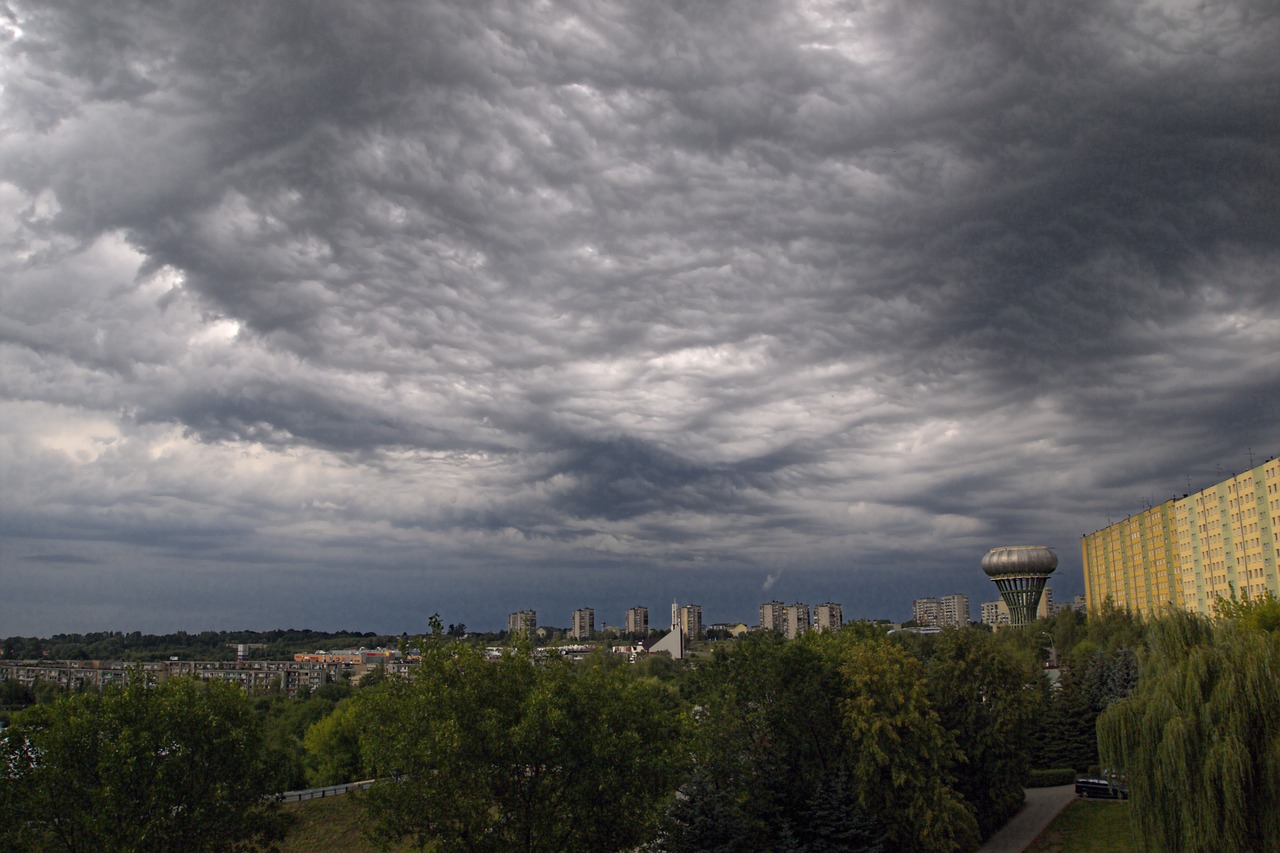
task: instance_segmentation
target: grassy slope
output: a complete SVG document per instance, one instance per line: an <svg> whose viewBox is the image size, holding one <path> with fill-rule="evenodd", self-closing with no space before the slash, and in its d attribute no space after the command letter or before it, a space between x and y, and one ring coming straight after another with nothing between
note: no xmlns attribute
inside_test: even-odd
<svg viewBox="0 0 1280 853"><path fill-rule="evenodd" d="M1127 802L1117 801L1077 800L1070 804L1024 853L1138 853L1130 830Z"/></svg>
<svg viewBox="0 0 1280 853"><path fill-rule="evenodd" d="M368 820L357 793L290 804L283 808L297 819L281 847L282 853L375 853L380 849L362 834ZM1127 802L1078 800L1071 803L1024 853L1138 853L1130 832ZM404 853L414 848L406 844L391 848L394 853Z"/></svg>
<svg viewBox="0 0 1280 853"><path fill-rule="evenodd" d="M282 853L375 853L380 849L362 834L367 823L366 813L361 804L359 793L286 804L282 808L297 819L281 846ZM389 848L397 853L415 849L408 845Z"/></svg>

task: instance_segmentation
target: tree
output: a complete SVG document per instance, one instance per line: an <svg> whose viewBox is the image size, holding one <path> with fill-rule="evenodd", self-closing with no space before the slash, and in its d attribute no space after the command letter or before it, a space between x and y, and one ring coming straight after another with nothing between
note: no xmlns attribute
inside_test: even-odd
<svg viewBox="0 0 1280 853"><path fill-rule="evenodd" d="M1042 689L1044 710L1039 719L1036 732L1033 766L1040 768L1072 768L1080 772L1097 763L1096 720L1099 712L1087 698L1081 684L1082 675L1077 668L1067 668L1056 687L1051 689L1047 682Z"/></svg>
<svg viewBox="0 0 1280 853"><path fill-rule="evenodd" d="M755 841L754 822L744 808L742 799L735 790L704 768L697 767L672 801L664 818L661 834L654 849L663 853L726 853L759 848Z"/></svg>
<svg viewBox="0 0 1280 853"><path fill-rule="evenodd" d="M844 653L842 670L846 679L847 696L842 705L853 758L850 778L858 793L858 804L885 824L887 849L922 853L976 849L979 826L963 800L952 788L952 768L963 756L927 698L923 664L888 641L856 644Z"/></svg>
<svg viewBox="0 0 1280 853"><path fill-rule="evenodd" d="M669 811L663 850L678 851L705 849L951 851L977 847L977 826L963 799L953 791L951 770L961 754L940 721L925 690L925 665L873 630L858 628L832 634L814 633L788 643L771 632L752 634L699 666L690 677L694 722L690 748L695 770Z"/></svg>
<svg viewBox="0 0 1280 853"><path fill-rule="evenodd" d="M316 786L340 784L359 780L364 774L361 742L360 703L369 701L369 697L376 696L376 692L363 694L356 698L341 701L331 714L313 723L307 730L303 739L307 764L306 777L309 784Z"/></svg>
<svg viewBox="0 0 1280 853"><path fill-rule="evenodd" d="M0 848L9 851L59 850L218 851L246 850L283 836L284 823L274 804L266 800L268 774L262 758L260 720L240 687L176 679L149 688L137 672L129 686L67 696L22 712L0 736Z"/></svg>
<svg viewBox="0 0 1280 853"><path fill-rule="evenodd" d="M1148 653L1136 691L1113 704L1098 719L1098 740L1103 763L1127 774L1131 814L1139 841L1149 850L1188 853L1228 850L1280 850L1280 810L1271 806L1280 800L1280 639L1234 620L1215 623L1194 614L1170 613L1148 626Z"/></svg>
<svg viewBox="0 0 1280 853"><path fill-rule="evenodd" d="M849 759L840 706L843 689L834 640L814 633L792 643L773 632L757 632L742 638L733 646L717 650L711 661L693 670L690 686L695 711L691 747L698 772L682 790L695 814L702 808L710 813L700 818L704 826L718 826L723 817L744 833L738 842L738 849L770 850L779 847L787 834L794 835L789 825L823 783ZM687 810L676 804L670 817L679 821ZM733 814L732 801L746 804L739 815Z"/></svg>
<svg viewBox="0 0 1280 853"><path fill-rule="evenodd" d="M811 853L881 853L884 849L885 831L881 823L868 815L859 804L857 791L850 783L847 773L839 771L827 778L809 798L800 812L799 819L792 824L790 834L795 840L796 849Z"/></svg>
<svg viewBox="0 0 1280 853"><path fill-rule="evenodd" d="M439 635L422 641L422 663L411 679L386 681L376 702L362 703L363 755L377 775L391 778L372 787L365 798L380 840L406 839L439 851L580 851L635 848L649 836L662 802L675 786L675 750L681 722L669 692L659 685L637 679L626 669L574 665L562 660L537 662L527 647L490 662L478 650L458 643L445 643Z"/></svg>
<svg viewBox="0 0 1280 853"><path fill-rule="evenodd" d="M1018 654L1011 646L997 643L992 634L967 630L946 630L938 638L927 664L928 696L944 728L953 734L961 752L953 769L956 789L973 808L983 838L997 830L1021 808L1024 798L1023 785L1029 769L1032 737L1044 694L1041 688L1044 680L1037 662Z"/></svg>

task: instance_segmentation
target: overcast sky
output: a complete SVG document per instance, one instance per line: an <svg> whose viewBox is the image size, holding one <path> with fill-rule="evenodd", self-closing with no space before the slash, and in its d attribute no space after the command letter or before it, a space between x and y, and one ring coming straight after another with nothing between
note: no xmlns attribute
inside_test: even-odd
<svg viewBox="0 0 1280 853"><path fill-rule="evenodd" d="M912 598L966 591L976 605L997 596L978 562L995 545L1044 544L1058 549L1057 599L1082 593L1080 535L1280 454L1280 26L1274 2L712 2L684 2L160 3L0 2L0 635L82 631L299 627L421 632L430 613L483 630L504 627L508 610L536 607L541 624L568 625L572 608L594 606L598 626L640 603L663 625L671 599L702 604L705 621L755 621L761 601L842 601L847 617L909 618Z"/></svg>

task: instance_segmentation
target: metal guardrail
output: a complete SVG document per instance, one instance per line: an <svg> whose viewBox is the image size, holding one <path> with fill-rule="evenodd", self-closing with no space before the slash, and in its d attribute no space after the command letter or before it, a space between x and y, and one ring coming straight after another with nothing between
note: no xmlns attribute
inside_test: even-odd
<svg viewBox="0 0 1280 853"><path fill-rule="evenodd" d="M371 779L356 782L287 792L276 795L277 802L298 802L306 800L342 795L354 790L361 790L372 786L376 780Z"/></svg>

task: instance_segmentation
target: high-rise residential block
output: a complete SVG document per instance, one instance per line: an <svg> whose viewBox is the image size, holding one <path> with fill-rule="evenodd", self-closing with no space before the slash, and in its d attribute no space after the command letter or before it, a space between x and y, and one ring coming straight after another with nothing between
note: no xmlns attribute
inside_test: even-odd
<svg viewBox="0 0 1280 853"><path fill-rule="evenodd" d="M702 622L702 609L700 605L694 604L686 604L679 609L679 623L681 632L684 637L691 640L699 639L703 633Z"/></svg>
<svg viewBox="0 0 1280 853"><path fill-rule="evenodd" d="M760 620L759 625L762 630L772 630L780 633L784 631L785 621L785 605L780 601L771 601L760 606Z"/></svg>
<svg viewBox="0 0 1280 853"><path fill-rule="evenodd" d="M1090 610L1097 610L1108 597L1115 606L1146 615L1154 615L1169 605L1181 606L1181 592L1175 500L1169 500L1082 538L1082 549L1086 594Z"/></svg>
<svg viewBox="0 0 1280 853"><path fill-rule="evenodd" d="M827 602L813 606L813 627L815 631L839 631L843 624L842 613L842 607L840 603Z"/></svg>
<svg viewBox="0 0 1280 853"><path fill-rule="evenodd" d="M594 610L590 608L583 608L573 611L573 617L571 633L572 637L579 640L591 639L595 632L594 617Z"/></svg>
<svg viewBox="0 0 1280 853"><path fill-rule="evenodd" d="M923 627L939 627L940 606L937 598L914 599L913 606L913 618L917 625Z"/></svg>
<svg viewBox="0 0 1280 853"><path fill-rule="evenodd" d="M785 606L783 632L785 637L789 639L795 639L809 630L811 625L809 605L801 603L796 603Z"/></svg>
<svg viewBox="0 0 1280 853"><path fill-rule="evenodd" d="M1196 613L1213 614L1216 598L1257 597L1267 592L1280 597L1280 575L1276 561L1280 552L1280 460L1272 460L1183 498L1171 500L1082 537L1086 600L1089 612L1098 612L1105 602L1151 617L1170 605Z"/></svg>
<svg viewBox="0 0 1280 853"><path fill-rule="evenodd" d="M983 624L996 626L1009 624L1008 611L1007 607L1002 600L988 601L981 604L981 620Z"/></svg>
<svg viewBox="0 0 1280 853"><path fill-rule="evenodd" d="M646 636L649 630L648 621L648 608L641 605L627 609L626 614L626 633L633 635Z"/></svg>
<svg viewBox="0 0 1280 853"><path fill-rule="evenodd" d="M508 634L513 637L519 635L529 638L532 638L537 628L537 618L535 610L523 610L510 613L508 619Z"/></svg>
<svg viewBox="0 0 1280 853"><path fill-rule="evenodd" d="M965 627L969 625L970 619L970 609L968 596L964 594L952 594L943 596L938 599L939 626L944 627Z"/></svg>

